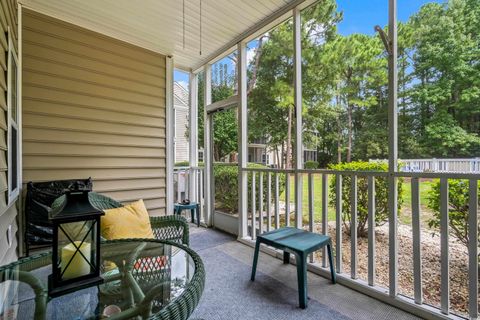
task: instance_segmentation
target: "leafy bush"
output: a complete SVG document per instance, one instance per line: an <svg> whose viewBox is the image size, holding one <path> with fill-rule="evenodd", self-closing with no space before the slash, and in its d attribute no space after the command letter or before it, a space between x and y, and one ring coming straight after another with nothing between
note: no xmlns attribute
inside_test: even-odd
<svg viewBox="0 0 480 320"><path fill-rule="evenodd" d="M469 200L469 184L468 180L452 179L449 182L448 194L449 202L449 225L453 235L464 244L468 246L469 239L468 232ZM429 227L438 229L440 226L440 180L436 180L432 185L432 187L427 196L428 206L433 212L433 216L428 222ZM480 239L477 239L479 244L480 246ZM480 233L480 224L478 227ZM480 191L480 184L479 186L479 193Z"/></svg>
<svg viewBox="0 0 480 320"><path fill-rule="evenodd" d="M366 177L358 177L357 182L357 234L362 237L367 236L368 226L368 185ZM388 182L386 177L376 177L375 182L375 220L376 226L381 225L388 221ZM351 210L351 176L347 175L342 175L342 217L344 229L349 233L350 232ZM357 162L343 163L331 165L328 167L333 170L348 171L388 171L388 164L377 162L362 162ZM330 185L330 194L332 194L330 205L335 207L336 203L336 178L333 174ZM403 200L403 180L398 178L398 209L400 210Z"/></svg>
<svg viewBox="0 0 480 320"><path fill-rule="evenodd" d="M306 170L307 169L318 169L319 167L319 163L316 161L306 161L304 166Z"/></svg>
<svg viewBox="0 0 480 320"><path fill-rule="evenodd" d="M215 197L216 205L228 213L238 213L238 168L236 164L235 165L224 163L216 163L214 166L215 190ZM249 211L251 208L252 180L252 174L248 174L248 197L249 199L248 203ZM285 181L286 179L284 174L279 174L279 194L282 193L285 187ZM263 176L263 189L264 199L266 202L267 186L268 181L266 175ZM259 172L256 175L256 199L258 204L259 194ZM266 166L258 164L248 164L248 168L267 168ZM274 176L272 174L271 188L273 197L275 182Z"/></svg>
<svg viewBox="0 0 480 320"><path fill-rule="evenodd" d="M174 165L174 167L188 167L190 166L189 161L179 161L181 162L176 162ZM198 167L203 167L204 165L204 163L202 162L198 162Z"/></svg>
<svg viewBox="0 0 480 320"><path fill-rule="evenodd" d="M174 167L188 167L189 165L189 161L179 161L181 162L176 162L174 165Z"/></svg>

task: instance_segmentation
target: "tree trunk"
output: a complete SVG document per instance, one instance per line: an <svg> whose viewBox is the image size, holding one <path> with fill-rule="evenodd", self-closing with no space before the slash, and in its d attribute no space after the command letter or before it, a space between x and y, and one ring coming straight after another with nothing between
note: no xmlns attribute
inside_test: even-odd
<svg viewBox="0 0 480 320"><path fill-rule="evenodd" d="M288 120L287 131L288 129L287 136L286 156L286 168L289 169L291 168L291 148L292 138L291 134L292 126L292 108L290 105L288 108L288 117L287 122Z"/></svg>
<svg viewBox="0 0 480 320"><path fill-rule="evenodd" d="M280 168L281 168L280 158L279 154L278 145L276 145L275 148L275 152L277 167Z"/></svg>
<svg viewBox="0 0 480 320"><path fill-rule="evenodd" d="M353 107L351 104L347 102L347 107L348 105L347 112L347 117L348 133L347 150L346 161L347 163L351 162L352 145L353 135L353 121L352 119Z"/></svg>
<svg viewBox="0 0 480 320"><path fill-rule="evenodd" d="M342 133L340 117L340 112L341 108L340 103L340 96L337 90L336 98L336 102L338 110L337 121L337 163L341 163L342 161Z"/></svg>

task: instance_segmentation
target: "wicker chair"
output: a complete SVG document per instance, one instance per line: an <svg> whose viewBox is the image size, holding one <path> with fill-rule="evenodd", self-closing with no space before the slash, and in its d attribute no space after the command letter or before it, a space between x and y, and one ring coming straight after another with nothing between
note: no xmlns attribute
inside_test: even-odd
<svg viewBox="0 0 480 320"><path fill-rule="evenodd" d="M161 240L167 240L186 245L189 246L189 226L187 220L181 216L177 215L166 215L168 216L150 217L150 222L155 238ZM123 206L120 202L101 194L93 192L89 192L89 199L92 205L98 209L103 210L122 207ZM55 200L52 205L52 209L61 205L66 200L64 195Z"/></svg>

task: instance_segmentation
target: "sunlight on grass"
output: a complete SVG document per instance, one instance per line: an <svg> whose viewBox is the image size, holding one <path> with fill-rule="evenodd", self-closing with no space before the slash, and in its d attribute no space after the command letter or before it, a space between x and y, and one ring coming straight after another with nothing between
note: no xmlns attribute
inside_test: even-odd
<svg viewBox="0 0 480 320"><path fill-rule="evenodd" d="M404 201L399 216L400 223L411 225L411 186L410 179L405 179L403 185L403 199ZM322 185L322 175L320 174L313 175L314 184L313 188L314 196L314 221L317 222L321 221L321 215L322 205L321 201ZM422 214L422 220L424 221L431 215L428 206L427 196L432 186L432 180L420 180L420 199ZM308 221L308 175L305 174L303 178L303 200L302 204L304 221ZM295 180L293 174L290 177L290 203L291 205L295 203ZM335 221L335 211L334 207L330 206L328 208L328 221ZM285 190L280 196L280 201L285 202Z"/></svg>

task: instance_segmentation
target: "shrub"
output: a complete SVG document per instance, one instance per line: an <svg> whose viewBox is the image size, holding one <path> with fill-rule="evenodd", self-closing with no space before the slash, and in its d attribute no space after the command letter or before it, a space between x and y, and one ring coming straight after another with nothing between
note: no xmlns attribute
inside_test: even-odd
<svg viewBox="0 0 480 320"><path fill-rule="evenodd" d="M318 169L319 167L319 163L316 161L306 161L304 166L306 170L307 169L311 170L314 169Z"/></svg>
<svg viewBox="0 0 480 320"><path fill-rule="evenodd" d="M468 246L469 238L468 232L469 200L469 184L468 180L452 179L449 182L448 194L449 202L449 225L453 235L466 246ZM438 229L440 226L440 180L436 180L432 185L432 187L427 196L428 206L433 212L433 217L428 220L429 227ZM480 246L480 239L477 239L479 244ZM480 233L480 224L478 227Z"/></svg>
<svg viewBox="0 0 480 320"><path fill-rule="evenodd" d="M176 162L174 165L174 167L188 167L189 165L189 161L179 161L181 162Z"/></svg>
<svg viewBox="0 0 480 320"><path fill-rule="evenodd" d="M236 164L216 163L214 166L215 190L215 201L218 206L229 213L238 213L238 168ZM248 174L248 208L251 209L252 179L252 174ZM284 174L280 174L279 181L279 194L283 192L285 185L285 181L286 179ZM266 175L264 175L263 182L263 189L264 199L266 202L267 186L268 181ZM256 179L256 199L258 204L259 194L259 175L257 172ZM248 168L267 168L266 166L258 164L248 164ZM275 182L273 175L272 174L271 188L273 197Z"/></svg>
<svg viewBox="0 0 480 320"><path fill-rule="evenodd" d="M181 162L176 162L174 165L174 167L188 167L190 166L189 161L179 161ZM204 163L202 162L198 162L198 167L203 167L204 165Z"/></svg>
<svg viewBox="0 0 480 320"><path fill-rule="evenodd" d="M367 236L368 226L368 185L366 177L358 177L357 182L357 234L362 237ZM388 221L388 182L386 177L376 177L375 182L375 222L376 226L381 225ZM347 175L342 175L342 215L343 225L346 232L350 233L351 209L351 176ZM333 170L348 171L388 171L388 164L376 162L351 162L331 165L328 167ZM330 184L330 192L332 196L329 204L335 207L336 203L336 178L334 175ZM400 210L403 200L403 180L398 178L398 210Z"/></svg>

